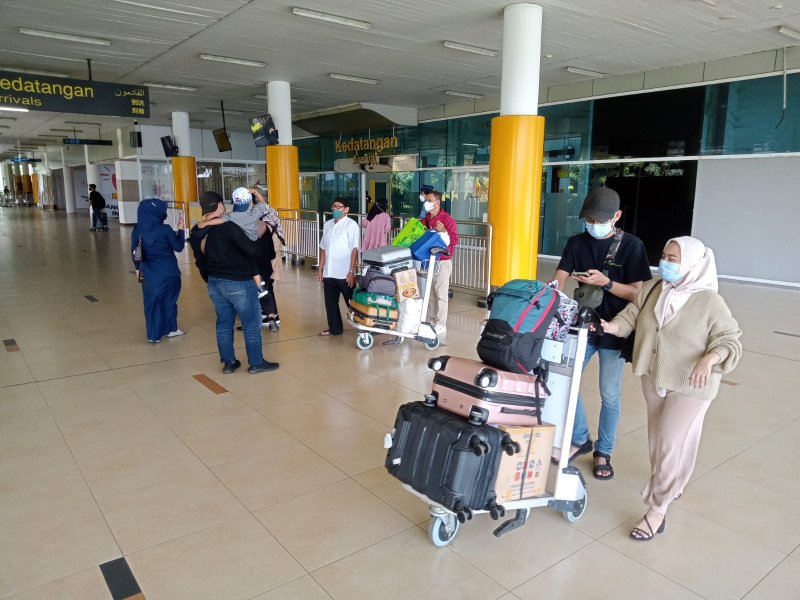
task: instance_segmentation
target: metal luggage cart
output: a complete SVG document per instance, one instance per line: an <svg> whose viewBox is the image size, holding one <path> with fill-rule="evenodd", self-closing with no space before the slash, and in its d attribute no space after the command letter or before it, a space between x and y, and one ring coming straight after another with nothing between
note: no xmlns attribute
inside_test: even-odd
<svg viewBox="0 0 800 600"><path fill-rule="evenodd" d="M384 342L384 345L398 345L406 338L410 338L422 342L427 350L434 350L439 347L440 341L432 325L423 321L427 312L432 287L429 281L425 288L420 316L420 321L415 331L411 333L402 333L385 328L373 327L368 327L355 322L348 316L347 320L359 333L355 343L359 349L366 350L372 347L374 343L374 334L388 334L395 338ZM431 251L430 263L432 267L436 264L437 257L441 254L450 255L449 251L445 248L435 246ZM367 272L366 266L363 272Z"/></svg>
<svg viewBox="0 0 800 600"><path fill-rule="evenodd" d="M558 461L550 466L557 469L553 491L541 496L500 503L489 509L452 512L404 484L405 489L430 505L431 519L428 530L431 543L440 547L448 545L457 535L460 524L472 519L476 515L487 513L496 521L512 511L516 511L515 515L494 530L494 535L499 537L524 525L532 508L546 507L558 511L570 522L575 522L583 516L587 505L586 483L579 469L568 464L574 419L580 387L581 372L586 349L590 321L599 326L599 320L593 310L585 310L581 313L579 326L571 329L567 341L561 342L546 340L543 357L550 362L550 373L548 383L551 393L542 412L542 421L556 426L553 455L558 457Z"/></svg>

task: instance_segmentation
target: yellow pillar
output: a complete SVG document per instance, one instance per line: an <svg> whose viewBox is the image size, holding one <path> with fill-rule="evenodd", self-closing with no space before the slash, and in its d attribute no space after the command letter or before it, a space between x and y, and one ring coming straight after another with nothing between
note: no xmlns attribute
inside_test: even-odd
<svg viewBox="0 0 800 600"><path fill-rule="evenodd" d="M282 145L266 146L266 163L268 191L270 204L276 208L300 209L299 173L298 150L296 146Z"/></svg>
<svg viewBox="0 0 800 600"><path fill-rule="evenodd" d="M536 279L539 235L539 219L541 202L544 129L544 118L539 116L511 116L493 117L491 125L491 134L489 220L493 228L492 236L491 285L500 286L513 279Z"/></svg>
<svg viewBox="0 0 800 600"><path fill-rule="evenodd" d="M33 203L38 205L39 199L38 180L38 176L35 174L31 176L31 182L33 198Z"/></svg>
<svg viewBox="0 0 800 600"><path fill-rule="evenodd" d="M22 180L23 192L28 193L32 193L32 188L31 175L27 174L22 175Z"/></svg>
<svg viewBox="0 0 800 600"><path fill-rule="evenodd" d="M172 164L172 168L174 192L174 198L176 202L183 202L185 209L184 218L188 227L203 219L198 202L196 161L194 157L188 156L176 156L171 158Z"/></svg>

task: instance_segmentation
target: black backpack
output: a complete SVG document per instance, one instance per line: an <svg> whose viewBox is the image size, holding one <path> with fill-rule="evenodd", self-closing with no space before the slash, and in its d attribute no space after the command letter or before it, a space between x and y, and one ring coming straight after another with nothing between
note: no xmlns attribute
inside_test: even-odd
<svg viewBox="0 0 800 600"><path fill-rule="evenodd" d="M559 293L540 281L520 280L513 280L498 289L490 298L490 317L486 324L477 348L478 355L484 363L507 372L526 374L537 370L542 362L541 353L547 331L553 318L562 321L558 311L561 302Z"/></svg>

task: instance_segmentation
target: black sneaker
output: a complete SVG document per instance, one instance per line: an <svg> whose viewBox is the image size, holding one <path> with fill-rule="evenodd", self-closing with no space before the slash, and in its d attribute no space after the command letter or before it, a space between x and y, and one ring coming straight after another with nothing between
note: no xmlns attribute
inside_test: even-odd
<svg viewBox="0 0 800 600"><path fill-rule="evenodd" d="M262 282L260 287L259 288L258 297L259 299L263 297L268 295L268 291L264 283Z"/></svg>
<svg viewBox="0 0 800 600"><path fill-rule="evenodd" d="M259 365L249 366L248 373L252 374L256 374L273 371L279 369L279 363L275 363L269 362L265 360Z"/></svg>
<svg viewBox="0 0 800 600"><path fill-rule="evenodd" d="M271 332L277 332L279 329L279 322L274 319L269 319L268 324L269 328Z"/></svg>
<svg viewBox="0 0 800 600"><path fill-rule="evenodd" d="M241 367L241 363L238 359L233 362L228 362L224 363L223 374L232 374L237 369Z"/></svg>

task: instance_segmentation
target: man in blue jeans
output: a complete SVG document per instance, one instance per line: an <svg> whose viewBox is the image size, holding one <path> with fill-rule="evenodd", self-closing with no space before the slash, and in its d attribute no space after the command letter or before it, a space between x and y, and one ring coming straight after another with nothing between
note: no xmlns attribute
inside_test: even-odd
<svg viewBox="0 0 800 600"><path fill-rule="evenodd" d="M280 365L264 360L262 351L261 314L258 295L259 290L252 277L258 273L255 257L262 252L257 242L251 241L240 227L231 221L213 227L200 228L193 226L189 241L195 257L195 263L207 285L208 294L214 304L217 318L216 335L220 359L224 366L223 373L231 374L242 365L236 358L233 344L235 317L240 316L249 366L248 373L255 374L276 370ZM198 199L205 221L226 214L222 198L214 192L206 192ZM259 237L266 231L266 224L259 220Z"/></svg>
<svg viewBox="0 0 800 600"><path fill-rule="evenodd" d="M586 230L568 240L555 276L562 291L569 276L579 283L587 298L593 291L599 303L593 307L602 319L610 321L636 297L644 282L652 278L645 249L641 240L615 227L622 214L619 195L608 187L598 187L587 195L579 217L585 221ZM602 333L589 335L583 369L594 355L598 353L600 370L599 377L601 404L597 441L593 444L590 437L586 415L582 400L579 395L574 424L570 460L594 450L594 477L601 480L612 479L615 474L610 460L615 442L620 410L621 382L625 361L619 355L626 340Z"/></svg>

